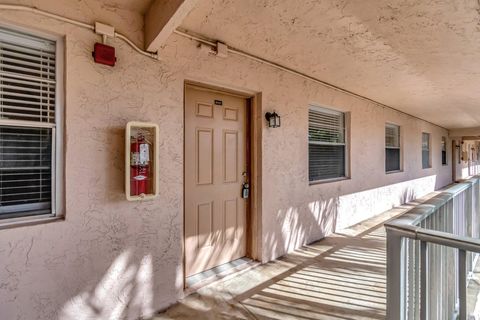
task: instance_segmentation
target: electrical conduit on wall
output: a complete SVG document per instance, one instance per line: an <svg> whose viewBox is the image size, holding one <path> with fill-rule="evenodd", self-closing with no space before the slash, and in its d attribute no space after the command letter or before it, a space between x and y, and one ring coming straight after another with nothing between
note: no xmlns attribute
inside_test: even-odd
<svg viewBox="0 0 480 320"><path fill-rule="evenodd" d="M18 5L0 4L0 10L10 10L30 12L48 17L54 19L67 23L91 30L99 34L103 35L97 32L94 25L92 25L76 20L64 17L60 15L55 14L32 7L22 5ZM158 54L153 52L149 52L141 49L127 37L120 33L114 31L114 37L120 39L126 43L133 48L136 52L154 59L158 60Z"/></svg>
<svg viewBox="0 0 480 320"><path fill-rule="evenodd" d="M282 65L254 55L232 47L228 46L227 47L228 52L234 54L265 64L289 73L325 86L329 88L372 103L383 108L387 108L412 117L426 122L447 130L447 129L439 125L399 110L369 98L321 80ZM202 36L197 36L190 33L189 31L177 29L174 33L181 36L215 48L217 48L219 43L212 40L209 40Z"/></svg>
<svg viewBox="0 0 480 320"><path fill-rule="evenodd" d="M325 86L332 89L375 104L382 107L387 108L412 117L443 128L443 127L399 110L369 98L342 88L292 69L268 60L225 45L229 53L235 54L273 67ZM21 5L0 4L0 10L10 10L25 11L35 13L61 21L92 30L92 31L96 32L95 27L96 26L48 12L32 7ZM195 36L183 30L177 29L173 33L210 46L213 48L218 48L218 42L212 41L205 38L206 37ZM158 53L149 52L141 49L125 36L119 33L115 32L114 37L118 38L125 42L136 51L141 54L157 60L159 58Z"/></svg>

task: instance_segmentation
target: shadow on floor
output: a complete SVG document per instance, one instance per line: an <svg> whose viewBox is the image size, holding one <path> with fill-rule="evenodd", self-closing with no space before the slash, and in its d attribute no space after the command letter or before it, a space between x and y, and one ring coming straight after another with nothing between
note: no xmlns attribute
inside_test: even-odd
<svg viewBox="0 0 480 320"><path fill-rule="evenodd" d="M383 223L409 209L411 204L390 211L314 243L303 247L274 261L255 268L232 278L214 283L197 291L162 313L157 315L154 319L283 319L385 319L386 303L386 255L385 248L386 242Z"/></svg>

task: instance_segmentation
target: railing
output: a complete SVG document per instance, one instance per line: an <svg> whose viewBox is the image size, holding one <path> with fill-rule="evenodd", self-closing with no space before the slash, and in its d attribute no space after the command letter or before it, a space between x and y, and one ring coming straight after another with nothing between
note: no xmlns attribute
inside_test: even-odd
<svg viewBox="0 0 480 320"><path fill-rule="evenodd" d="M467 285L477 265L477 261L480 251L480 179L476 177L448 188L436 196L410 210L401 216L385 224L387 235L387 320L420 319L467 319Z"/></svg>

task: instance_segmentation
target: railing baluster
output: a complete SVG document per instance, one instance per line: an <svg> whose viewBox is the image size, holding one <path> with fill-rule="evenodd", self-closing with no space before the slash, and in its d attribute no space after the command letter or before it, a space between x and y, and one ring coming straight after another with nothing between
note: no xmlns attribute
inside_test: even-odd
<svg viewBox="0 0 480 320"><path fill-rule="evenodd" d="M406 239L399 235L395 232L387 229L387 299L388 303L387 314L387 319L392 320L404 320L405 318L406 305L405 282L405 260L406 256L405 251L405 245Z"/></svg>
<svg viewBox="0 0 480 320"><path fill-rule="evenodd" d="M451 292L455 287L455 277L452 270L455 270L455 251L449 247L448 252L448 273L447 277L448 281L448 296L449 298L448 303L448 307L447 311L448 313L446 319L451 318L451 315L455 312L455 308L456 300L455 294L452 295ZM446 205L448 216L448 227L446 231L453 234L454 228L454 200L450 199Z"/></svg>
<svg viewBox="0 0 480 320"><path fill-rule="evenodd" d="M467 320L467 302L466 273L466 251L459 248L458 253L458 268L459 266L458 275L459 297L459 320Z"/></svg>
<svg viewBox="0 0 480 320"><path fill-rule="evenodd" d="M440 301L441 309L441 314L440 312L441 319L444 319L446 314L447 308L447 299L448 299L446 294L447 290L446 285L446 274L447 276L446 267L447 260L446 257L446 248L445 246L441 246L440 250L441 258L441 276L440 274L441 283L440 290L441 290L440 294L440 298L441 302Z"/></svg>
<svg viewBox="0 0 480 320"><path fill-rule="evenodd" d="M480 248L480 176L468 181L456 185L397 219L385 224L387 232L387 319L397 320L414 319L444 319L467 320L467 293L469 272L473 270L477 264Z"/></svg>
<svg viewBox="0 0 480 320"><path fill-rule="evenodd" d="M428 315L428 305L427 307L428 295L427 277L428 269L428 261L427 257L428 251L427 242L421 240L420 245L420 301L420 320L426 320Z"/></svg>
<svg viewBox="0 0 480 320"><path fill-rule="evenodd" d="M420 317L420 294L421 290L420 279L420 241L412 240L414 242L415 254L415 272L414 276L415 290L415 307L414 314L412 318L413 319L419 319Z"/></svg>
<svg viewBox="0 0 480 320"><path fill-rule="evenodd" d="M407 289L407 319L414 319L415 302L414 285L414 271L415 273L414 264L414 250L415 240L410 239L406 239L406 251L408 256L407 259L408 263L406 267L407 267L406 287Z"/></svg>

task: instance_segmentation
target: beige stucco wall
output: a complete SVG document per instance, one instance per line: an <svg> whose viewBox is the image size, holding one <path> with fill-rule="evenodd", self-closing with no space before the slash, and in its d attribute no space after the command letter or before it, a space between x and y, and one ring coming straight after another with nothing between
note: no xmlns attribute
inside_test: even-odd
<svg viewBox="0 0 480 320"><path fill-rule="evenodd" d="M183 170L183 85L185 80L205 82L250 92L261 92L263 111L275 109L282 117L282 127L277 129L263 128L262 188L262 261L272 259L302 244L316 240L338 228L351 224L449 183L451 179L451 168L440 164L440 138L447 135L446 130L391 110L382 108L271 68L234 56L224 59L205 55L198 50L194 42L175 36L170 38L158 62L137 54L121 41L115 41L118 62L114 69L92 63L91 50L98 38L92 32L27 13L0 12L0 20L25 25L66 36L66 135L64 151L66 155L66 221L49 224L0 230L0 319L59 319L134 318L168 306L182 296ZM351 180L308 186L307 108L309 104L329 106L351 113ZM123 192L124 158L124 126L129 120L151 121L160 125L160 191L157 200L143 203L126 201ZM65 0L62 7L58 2L44 8L86 21L99 20L113 23L135 39L141 40L141 18L136 14L95 5L95 1L73 3ZM384 124L387 120L402 125L404 148L404 172L386 175L384 171ZM421 170L421 131L433 133L433 169ZM34 3L42 9L42 3Z"/></svg>
<svg viewBox="0 0 480 320"><path fill-rule="evenodd" d="M276 107L277 111L286 116L281 130L264 130L264 200L263 209L264 237L266 246L263 254L265 260L271 259L305 243L321 237L333 231L353 224L450 183L452 172L451 166L441 166L441 136L449 136L446 130L391 110L385 109L334 93L317 86L299 82L288 84L291 90L301 93L294 98L289 95L293 92L284 88L275 93L263 92L264 97L280 94L283 98L275 98L275 102L265 103L266 107ZM307 116L307 107L309 103L333 107L351 113L351 139L350 143L351 171L351 179L342 181L308 186L307 148L306 139L308 125ZM385 122L392 122L401 126L404 163L403 172L386 174L384 170L384 130ZM421 154L421 132L428 132L432 134L432 169L422 169Z"/></svg>

